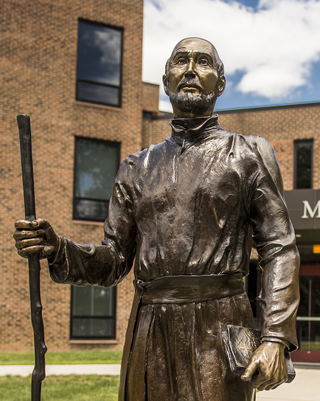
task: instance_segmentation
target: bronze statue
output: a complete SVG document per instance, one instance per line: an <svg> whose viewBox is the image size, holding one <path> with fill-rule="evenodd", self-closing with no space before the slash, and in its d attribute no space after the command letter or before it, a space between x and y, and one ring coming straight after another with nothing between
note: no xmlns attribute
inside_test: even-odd
<svg viewBox="0 0 320 401"><path fill-rule="evenodd" d="M178 42L167 63L163 83L173 105L172 135L163 142L128 157L121 165L115 181L102 245L80 245L56 235L48 221L40 219L33 222L18 220L14 236L19 254L24 257L34 253L48 259L51 278L56 282L77 285L91 284L106 287L118 284L128 273L135 259L135 294L123 355L119 395L119 401L205 400L226 401L252 401L256 387L260 390L275 388L287 379L284 349L296 350L295 316L299 300L298 274L299 257L295 243L295 235L284 200L281 176L273 147L262 137L247 137L227 132L220 127L217 115L212 115L216 99L222 94L225 84L223 65L214 46L208 40L189 38ZM253 327L252 311L244 289L243 278L248 274L252 237L257 247L263 272L261 299L263 317L261 343L241 378L231 373L221 335L228 324Z"/></svg>

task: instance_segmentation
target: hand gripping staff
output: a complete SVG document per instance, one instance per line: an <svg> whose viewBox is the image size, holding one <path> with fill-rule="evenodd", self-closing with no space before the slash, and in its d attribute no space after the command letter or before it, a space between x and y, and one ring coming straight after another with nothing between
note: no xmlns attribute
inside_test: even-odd
<svg viewBox="0 0 320 401"><path fill-rule="evenodd" d="M31 307L31 317L34 334L35 367L32 374L31 401L41 401L41 384L45 376L45 355L47 348L44 342L44 328L42 316L42 308L40 294L40 265L38 253L28 256L29 274L30 301ZM30 117L26 115L18 115L17 120L19 128L21 159L23 183L25 211L25 220L32 221L36 219L35 210L34 178L33 173Z"/></svg>

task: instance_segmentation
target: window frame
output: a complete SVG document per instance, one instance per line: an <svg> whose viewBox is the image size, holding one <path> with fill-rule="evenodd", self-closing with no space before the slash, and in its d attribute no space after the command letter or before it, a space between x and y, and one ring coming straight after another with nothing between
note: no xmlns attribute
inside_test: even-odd
<svg viewBox="0 0 320 401"><path fill-rule="evenodd" d="M302 139L294 140L294 179L293 186L294 184L294 189L313 189L313 174L314 170L313 166L314 152L314 139L312 138L310 139ZM298 167L297 165L298 161L297 155L298 149L297 145L301 143L311 143L311 158L310 185L311 183L310 188L297 188Z"/></svg>
<svg viewBox="0 0 320 401"><path fill-rule="evenodd" d="M84 197L80 197L76 196L76 142L78 138L97 142L101 142L114 145L117 145L118 150L117 155L117 171L120 165L121 149L121 142L107 140L82 136L75 136L74 143L74 156L73 179L73 204L72 219L76 221L103 222L106 220L88 218L84 217L79 217L75 215L76 205L76 200L81 199L85 200L89 200L108 203L107 208L108 208L110 200L103 200L94 198Z"/></svg>
<svg viewBox="0 0 320 401"><path fill-rule="evenodd" d="M96 104L111 107L118 108L122 108L122 96L123 76L122 78L123 72L123 66L124 34L124 28L89 20L81 18L79 18L78 21L77 52L76 75L76 101L87 103ZM80 42L79 39L79 30L80 22L82 22L119 31L121 32L121 43L120 50L121 54L120 63L120 81L119 86L114 85L110 84L105 84L87 80L79 79L78 76L79 51ZM87 100L79 99L78 92L78 82L88 83L100 86L115 88L119 89L118 105L102 102Z"/></svg>
<svg viewBox="0 0 320 401"><path fill-rule="evenodd" d="M114 306L113 311L113 317L105 316L97 316L97 317L85 315L81 316L73 316L73 305L74 307L73 299L73 295L74 287L77 287L72 285L70 293L71 299L70 303L71 307L70 316L70 324L69 339L72 340L78 340L78 341L82 340L86 341L87 340L116 340L117 330L117 286L109 287L104 289L110 289L112 288L114 292L113 297L113 301ZM114 336L103 336L105 337L97 336L74 336L72 332L72 328L73 318L87 318L99 320L100 319L106 319L114 321ZM89 285L93 288L94 286Z"/></svg>

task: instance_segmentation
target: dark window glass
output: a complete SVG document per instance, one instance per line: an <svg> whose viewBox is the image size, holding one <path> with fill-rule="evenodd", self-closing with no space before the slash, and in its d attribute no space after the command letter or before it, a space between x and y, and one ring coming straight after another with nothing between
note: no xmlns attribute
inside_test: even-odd
<svg viewBox="0 0 320 401"><path fill-rule="evenodd" d="M119 143L76 137L75 148L74 185L74 207L73 218L83 220L104 221L107 216L109 200L111 198L114 180L119 166L120 148Z"/></svg>
<svg viewBox="0 0 320 401"><path fill-rule="evenodd" d="M100 85L91 83L78 81L78 100L85 100L91 102L102 103L106 103L110 105L118 106L120 90L117 88L105 86Z"/></svg>
<svg viewBox="0 0 320 401"><path fill-rule="evenodd" d="M303 140L299 141L295 141L294 146L295 144L295 176L294 183L295 189L308 189L312 188L312 175L313 153L313 140Z"/></svg>
<svg viewBox="0 0 320 401"><path fill-rule="evenodd" d="M79 20L78 43L78 56L77 79L77 99L84 101L121 107L121 81L122 47L122 30L108 27L86 21Z"/></svg>
<svg viewBox="0 0 320 401"><path fill-rule="evenodd" d="M297 323L297 333L300 350L311 351L320 351L320 276L300 276L300 305L298 310Z"/></svg>
<svg viewBox="0 0 320 401"><path fill-rule="evenodd" d="M83 338L81 339L95 338L99 339L115 338L115 321L116 299L116 288L100 288L92 286L87 286L85 287L72 287L72 302L71 325L71 338Z"/></svg>

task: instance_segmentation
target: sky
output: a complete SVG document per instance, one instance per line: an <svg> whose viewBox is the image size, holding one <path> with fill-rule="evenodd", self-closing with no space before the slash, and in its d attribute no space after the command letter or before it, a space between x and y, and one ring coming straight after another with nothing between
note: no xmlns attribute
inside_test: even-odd
<svg viewBox="0 0 320 401"><path fill-rule="evenodd" d="M184 37L201 37L208 40L214 44L224 64L227 83L225 91L216 103L216 110L218 110L320 101L320 0L243 0L239 1L217 0L144 0L143 80L147 82L161 84L160 95L160 110L172 111L170 103L163 90L162 79L165 63L176 43Z"/></svg>

